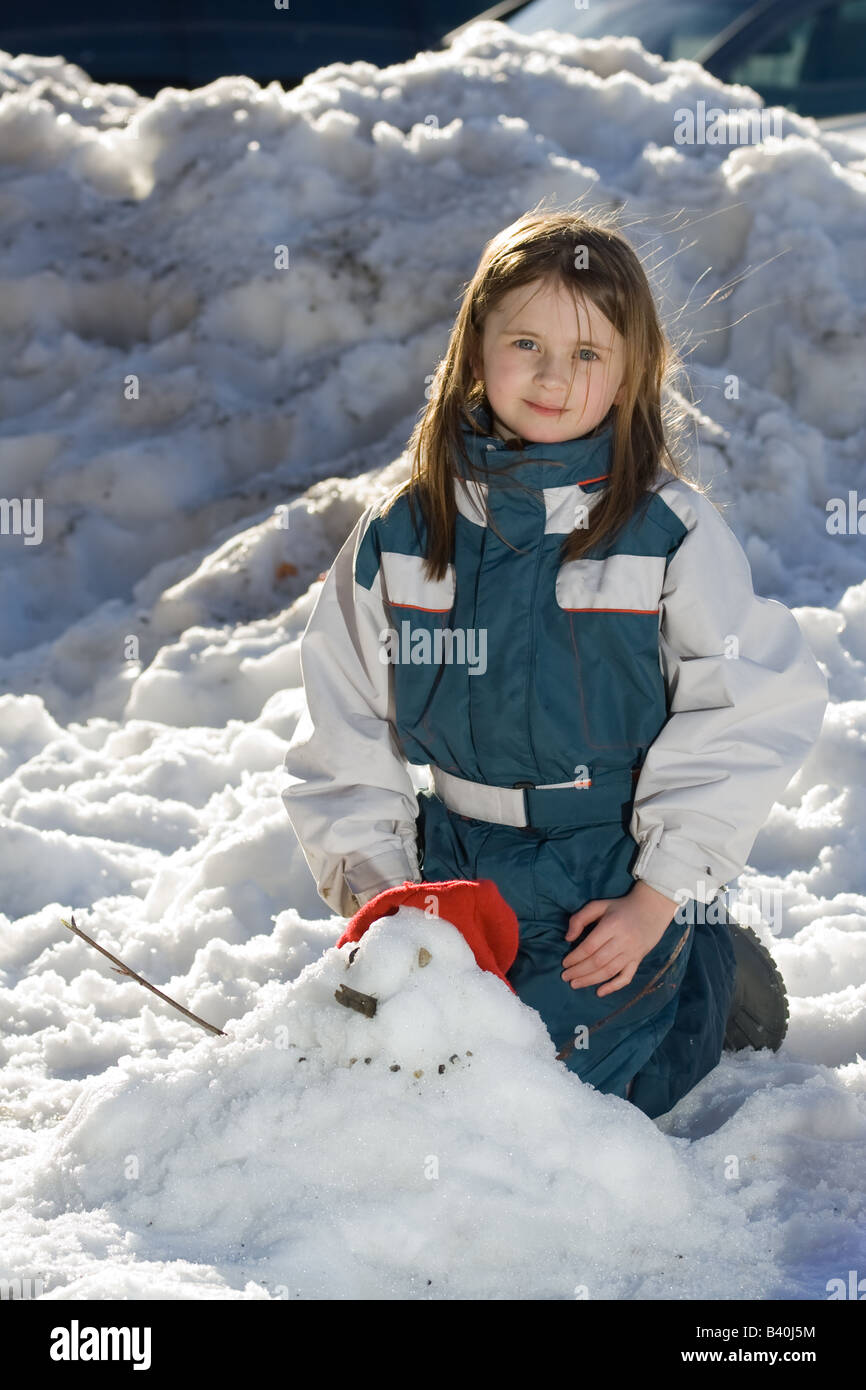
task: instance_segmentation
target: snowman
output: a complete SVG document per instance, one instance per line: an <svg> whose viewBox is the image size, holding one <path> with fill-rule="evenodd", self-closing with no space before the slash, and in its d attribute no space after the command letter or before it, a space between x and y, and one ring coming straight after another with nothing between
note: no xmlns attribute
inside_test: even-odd
<svg viewBox="0 0 866 1390"><path fill-rule="evenodd" d="M517 923L492 883L483 880L475 883L406 884L379 894L356 913L335 946L302 972L282 1020L299 1064L324 1050L330 1064L405 1072L415 1081L443 1078L447 1073L471 1067L473 1057L495 1040L515 1042L515 1028L524 1045L551 1043L538 1014L520 1003L506 977L517 946Z"/></svg>

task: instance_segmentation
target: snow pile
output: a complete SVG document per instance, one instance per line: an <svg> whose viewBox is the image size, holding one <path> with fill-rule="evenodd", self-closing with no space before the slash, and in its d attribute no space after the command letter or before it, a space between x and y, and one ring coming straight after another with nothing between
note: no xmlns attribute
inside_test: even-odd
<svg viewBox="0 0 866 1390"><path fill-rule="evenodd" d="M866 1115L866 908L861 827L866 819L866 591L856 501L866 447L862 236L866 191L863 151L790 113L780 113L781 137L753 146L675 144L676 110L686 106L749 107L755 94L723 86L691 62L662 63L629 40L588 43L479 24L453 50L388 69L336 63L287 93L237 77L147 102L52 59L0 56L0 402L0 494L42 503L39 539L0 533L0 1127L3 1276L42 1277L51 1297L818 1297L859 1261ZM791 605L830 681L832 702L819 744L768 819L730 907L755 925L783 969L791 997L791 1030L780 1054L733 1054L657 1124L565 1071L536 1015L475 965L454 929L405 911L372 927L349 968L284 814L282 757L302 706L298 646L322 573L368 502L406 475L405 443L484 241L543 196L567 204L586 191L596 207L616 206L654 278L667 328L689 360L694 472L709 481L748 553L757 590ZM82 930L228 1036L204 1035L59 925L73 911ZM333 990L347 980L381 1000L373 1020L339 1007Z"/></svg>
<svg viewBox="0 0 866 1390"><path fill-rule="evenodd" d="M56 1132L32 1192L42 1214L103 1208L136 1238L129 1243L138 1259L173 1253L218 1268L237 1261L250 1292L281 1297L667 1297L676 1288L712 1298L721 1261L744 1297L767 1294L777 1274L759 1225L750 1225L743 1207L721 1207L715 1176L689 1161L688 1144L670 1142L626 1102L599 1096L555 1062L553 1045L536 1013L519 1002L502 981L480 970L458 930L409 907L371 926L358 947L331 948L292 985L271 983L225 1041L206 1039L163 1060L125 1058L84 1091ZM347 983L379 1000L372 1020L337 1004L334 992ZM655 1199L645 1201L649 1174Z"/></svg>

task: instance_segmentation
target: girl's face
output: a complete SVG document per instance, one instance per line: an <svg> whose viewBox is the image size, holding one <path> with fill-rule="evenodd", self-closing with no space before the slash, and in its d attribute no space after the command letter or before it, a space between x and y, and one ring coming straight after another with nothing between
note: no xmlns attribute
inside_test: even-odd
<svg viewBox="0 0 866 1390"><path fill-rule="evenodd" d="M625 341L591 300L583 298L576 313L572 294L558 283L537 281L508 292L485 320L482 338L482 364L476 364L475 379L484 381L494 420L494 428L505 440L516 435L532 442L554 443L584 436L605 418L611 405L620 403L625 363ZM552 407L545 411L533 407Z"/></svg>

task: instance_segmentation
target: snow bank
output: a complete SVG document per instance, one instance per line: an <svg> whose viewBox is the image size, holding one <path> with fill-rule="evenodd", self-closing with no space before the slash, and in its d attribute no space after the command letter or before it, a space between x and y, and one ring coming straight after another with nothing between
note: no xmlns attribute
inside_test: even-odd
<svg viewBox="0 0 866 1390"><path fill-rule="evenodd" d="M462 935L448 923L410 908L372 925L358 947L331 948L292 984L271 982L225 1040L209 1038L161 1060L126 1057L86 1088L57 1129L31 1193L43 1214L104 1209L131 1237L136 1261L171 1252L219 1269L231 1264L264 1295L288 1297L606 1298L715 1296L720 1263L743 1297L766 1295L779 1277L759 1222L751 1225L741 1204L723 1201L720 1172L690 1159L688 1143L670 1141L625 1101L600 1096L559 1065L542 1021L495 977L480 971ZM333 994L344 983L378 998L372 1020L338 1005Z"/></svg>

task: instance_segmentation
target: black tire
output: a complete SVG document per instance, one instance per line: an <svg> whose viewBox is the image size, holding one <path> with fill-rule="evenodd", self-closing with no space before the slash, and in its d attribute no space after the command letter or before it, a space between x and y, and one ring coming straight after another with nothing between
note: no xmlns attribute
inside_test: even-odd
<svg viewBox="0 0 866 1390"><path fill-rule="evenodd" d="M753 930L749 927L731 921L730 930L737 966L734 994L726 1026L723 1051L736 1051L748 1048L778 1050L786 1036L789 1018L788 1000L784 982L772 957Z"/></svg>

